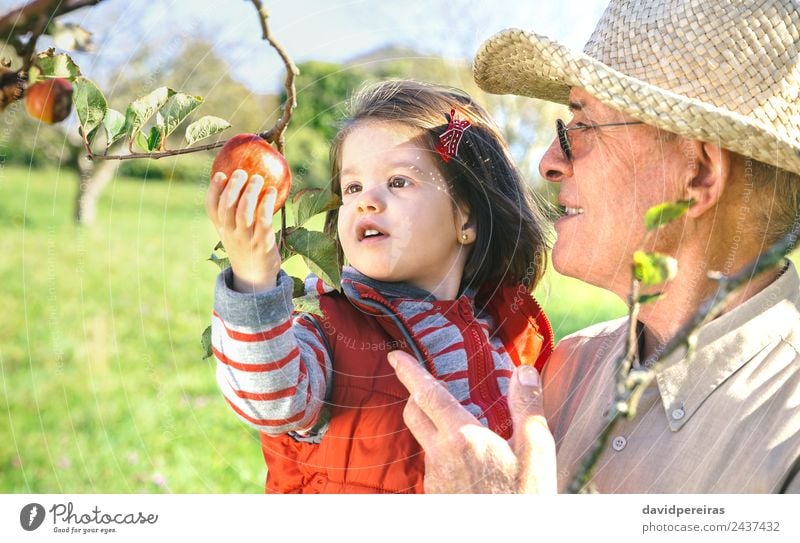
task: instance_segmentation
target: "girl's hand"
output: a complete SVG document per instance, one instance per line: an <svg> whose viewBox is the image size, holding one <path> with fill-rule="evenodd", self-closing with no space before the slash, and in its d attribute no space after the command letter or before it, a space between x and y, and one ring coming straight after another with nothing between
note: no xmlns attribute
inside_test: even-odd
<svg viewBox="0 0 800 543"><path fill-rule="evenodd" d="M207 213L215 227L223 244L233 272L233 289L239 292L249 293L265 291L275 287L281 261L272 225L276 192L274 188L268 189L261 203L257 202L265 180L260 175L254 175L248 180L245 170L235 170L229 179L221 172L214 173L208 190L206 204Z"/></svg>

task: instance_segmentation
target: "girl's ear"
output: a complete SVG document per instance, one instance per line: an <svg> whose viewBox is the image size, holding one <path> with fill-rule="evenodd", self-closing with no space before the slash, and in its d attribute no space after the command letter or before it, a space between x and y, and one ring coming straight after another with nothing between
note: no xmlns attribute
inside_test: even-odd
<svg viewBox="0 0 800 543"><path fill-rule="evenodd" d="M475 222L472 216L470 208L466 202L461 202L456 204L455 215L455 224L457 232L458 242L463 245L470 245L476 241L477 233Z"/></svg>
<svg viewBox="0 0 800 543"><path fill-rule="evenodd" d="M714 207L721 199L729 180L731 169L732 154L728 151L712 144L695 140L686 142L687 148L686 156L691 157L687 174L686 192L688 197L694 200L695 204L687 211L687 216L696 218Z"/></svg>

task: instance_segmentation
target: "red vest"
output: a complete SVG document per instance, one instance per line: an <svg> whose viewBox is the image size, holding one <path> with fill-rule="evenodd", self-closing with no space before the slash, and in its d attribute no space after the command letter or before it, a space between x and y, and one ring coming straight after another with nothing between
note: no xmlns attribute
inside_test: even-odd
<svg viewBox="0 0 800 543"><path fill-rule="evenodd" d="M402 335L387 318L375 317L356 307L342 294L335 292L320 296L321 307L325 316L321 327L331 348L333 368L332 394L327 404L330 411L330 423L319 443L300 442L291 435L269 436L261 434L262 449L268 468L266 487L268 493L423 493L424 453L403 422L403 410L409 395L386 360L387 352L398 349L410 351ZM494 318L514 365L535 360L540 371L553 349L552 329L542 310L524 289L506 288L494 293L486 309ZM500 427L492 429L508 438L510 424L506 421L497 421ZM417 341L420 352L426 352Z"/></svg>

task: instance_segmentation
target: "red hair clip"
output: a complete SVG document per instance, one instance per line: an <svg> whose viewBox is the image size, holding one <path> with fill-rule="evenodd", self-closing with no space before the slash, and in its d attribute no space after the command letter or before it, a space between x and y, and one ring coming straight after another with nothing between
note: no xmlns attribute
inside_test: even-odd
<svg viewBox="0 0 800 543"><path fill-rule="evenodd" d="M456 156L458 151L458 147L465 130L469 128L471 124L469 120L457 117L455 109L451 109L449 123L447 129L439 136L439 145L435 148L445 162L448 163L450 159Z"/></svg>

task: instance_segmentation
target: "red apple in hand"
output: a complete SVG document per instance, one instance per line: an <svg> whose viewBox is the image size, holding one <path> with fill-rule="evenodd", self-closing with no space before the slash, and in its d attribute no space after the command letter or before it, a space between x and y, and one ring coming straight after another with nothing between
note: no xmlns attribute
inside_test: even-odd
<svg viewBox="0 0 800 543"><path fill-rule="evenodd" d="M211 170L212 175L217 172L223 172L229 180L234 170L243 169L250 176L257 174L264 178L264 186L259 197L259 202L269 187L274 187L277 192L275 207L276 212L283 206L289 194L291 187L291 173L287 160L265 140L257 135L253 134L239 134L230 139L222 148L214 160Z"/></svg>
<svg viewBox="0 0 800 543"><path fill-rule="evenodd" d="M34 84L27 89L25 99L26 110L30 116L48 124L58 123L66 118L71 111L73 87L68 80L61 78L53 78Z"/></svg>

